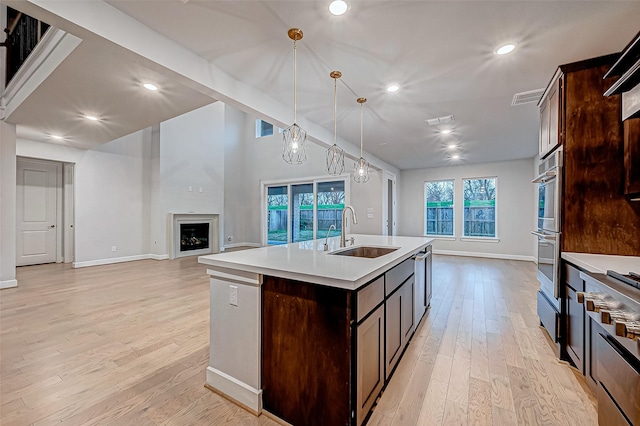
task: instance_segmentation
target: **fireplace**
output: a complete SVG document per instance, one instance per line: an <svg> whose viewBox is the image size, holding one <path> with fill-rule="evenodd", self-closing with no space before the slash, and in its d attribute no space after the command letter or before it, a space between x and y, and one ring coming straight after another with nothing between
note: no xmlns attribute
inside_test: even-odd
<svg viewBox="0 0 640 426"><path fill-rule="evenodd" d="M180 252L207 249L209 248L209 222L203 223L180 223Z"/></svg>
<svg viewBox="0 0 640 426"><path fill-rule="evenodd" d="M182 214L170 213L168 216L168 239L169 257L173 259L186 256L202 255L214 253L218 253L220 249L219 232L219 214Z"/></svg>

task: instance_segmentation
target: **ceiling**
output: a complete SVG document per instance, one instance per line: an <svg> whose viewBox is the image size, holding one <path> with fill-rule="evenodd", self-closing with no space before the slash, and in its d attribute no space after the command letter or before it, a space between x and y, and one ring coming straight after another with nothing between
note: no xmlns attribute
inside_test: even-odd
<svg viewBox="0 0 640 426"><path fill-rule="evenodd" d="M332 69L343 73L338 85L338 135L356 145L360 142L360 115L356 97L366 97L364 120L364 149L400 169L407 169L528 158L537 155L538 115L536 104L510 106L515 93L544 88L558 65L620 51L639 30L640 1L372 1L351 1L348 13L335 17L328 12L328 1L224 1L168 0L163 1L109 0L109 4L206 59L241 82L285 105L293 104L293 48L286 31L293 26L302 29L305 37L298 43L298 113L333 132L333 80L328 76ZM170 118L214 100L190 89L169 69L152 69L165 84L174 84L178 102L169 101L146 104L143 114L132 90L106 97L80 86L89 69L94 87L103 80L106 87L130 66L146 70L153 66L104 40L99 41L111 65L97 62L96 47L75 50L70 61L30 97L20 118L27 125L33 110L50 122L32 123L34 128L55 123L70 129L78 126L78 117L55 116L47 106L68 98L75 106L100 100L100 104L113 116L112 125L123 129L95 140L98 144L117 134L150 125L150 121ZM505 42L516 42L517 50L506 56L495 56L494 49ZM456 119L450 125L430 126L424 120L452 114ZM385 86L393 81L402 87L397 93L386 93ZM449 136L438 133L442 128L452 128ZM461 156L456 160L450 158L454 152ZM452 150L446 148L450 143L458 147ZM267 117L270 111L259 111Z"/></svg>

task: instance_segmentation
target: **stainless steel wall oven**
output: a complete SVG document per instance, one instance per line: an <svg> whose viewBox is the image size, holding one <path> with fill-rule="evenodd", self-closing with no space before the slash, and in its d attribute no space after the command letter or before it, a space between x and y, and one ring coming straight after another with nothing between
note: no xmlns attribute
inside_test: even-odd
<svg viewBox="0 0 640 426"><path fill-rule="evenodd" d="M561 147L539 162L538 176L532 181L537 185L538 190L537 215L537 229L532 232L537 238L537 277L540 283L540 289L537 296L537 312L541 323L547 331L557 348L557 356L560 356L561 342L563 338L560 317L561 308L560 289L560 264L561 214L560 207L561 203L563 151Z"/></svg>
<svg viewBox="0 0 640 426"><path fill-rule="evenodd" d="M532 232L538 239L538 269L537 276L541 286L541 290L559 312L560 306L559 298L560 262L560 247L561 225L560 214L563 150L561 147L539 163L539 175L532 181L538 185L537 220L537 229Z"/></svg>

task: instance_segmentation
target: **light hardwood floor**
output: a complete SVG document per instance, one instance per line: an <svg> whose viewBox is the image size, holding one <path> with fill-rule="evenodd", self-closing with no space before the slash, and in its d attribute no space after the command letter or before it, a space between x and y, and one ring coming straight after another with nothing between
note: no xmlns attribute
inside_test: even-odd
<svg viewBox="0 0 640 426"><path fill-rule="evenodd" d="M264 416L257 418L204 387L204 372L208 362L209 322L209 286L205 268L194 257L170 261L143 261L79 269L57 264L18 268L19 288L0 290L0 425L49 425L59 423L70 425L276 425ZM539 325L535 310L535 265L525 262L440 256L434 258L434 295L432 306L420 325L368 424L373 425L593 425L597 424L595 402L583 379L567 366L557 361Z"/></svg>

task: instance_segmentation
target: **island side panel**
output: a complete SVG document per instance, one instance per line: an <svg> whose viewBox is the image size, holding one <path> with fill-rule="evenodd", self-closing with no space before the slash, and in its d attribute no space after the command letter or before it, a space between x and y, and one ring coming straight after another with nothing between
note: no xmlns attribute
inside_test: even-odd
<svg viewBox="0 0 640 426"><path fill-rule="evenodd" d="M258 274L249 274L237 271L237 277L224 270L208 269L210 276L210 360L206 375L206 384L212 389L234 400L255 414L259 414L262 409L262 394L260 380L261 287L260 286L262 277ZM232 304L230 295L233 290L237 295L237 300Z"/></svg>
<svg viewBox="0 0 640 426"><path fill-rule="evenodd" d="M262 288L262 365L263 406L265 410L294 425L348 425L351 421L351 338L352 296L350 291L273 277L265 276Z"/></svg>

